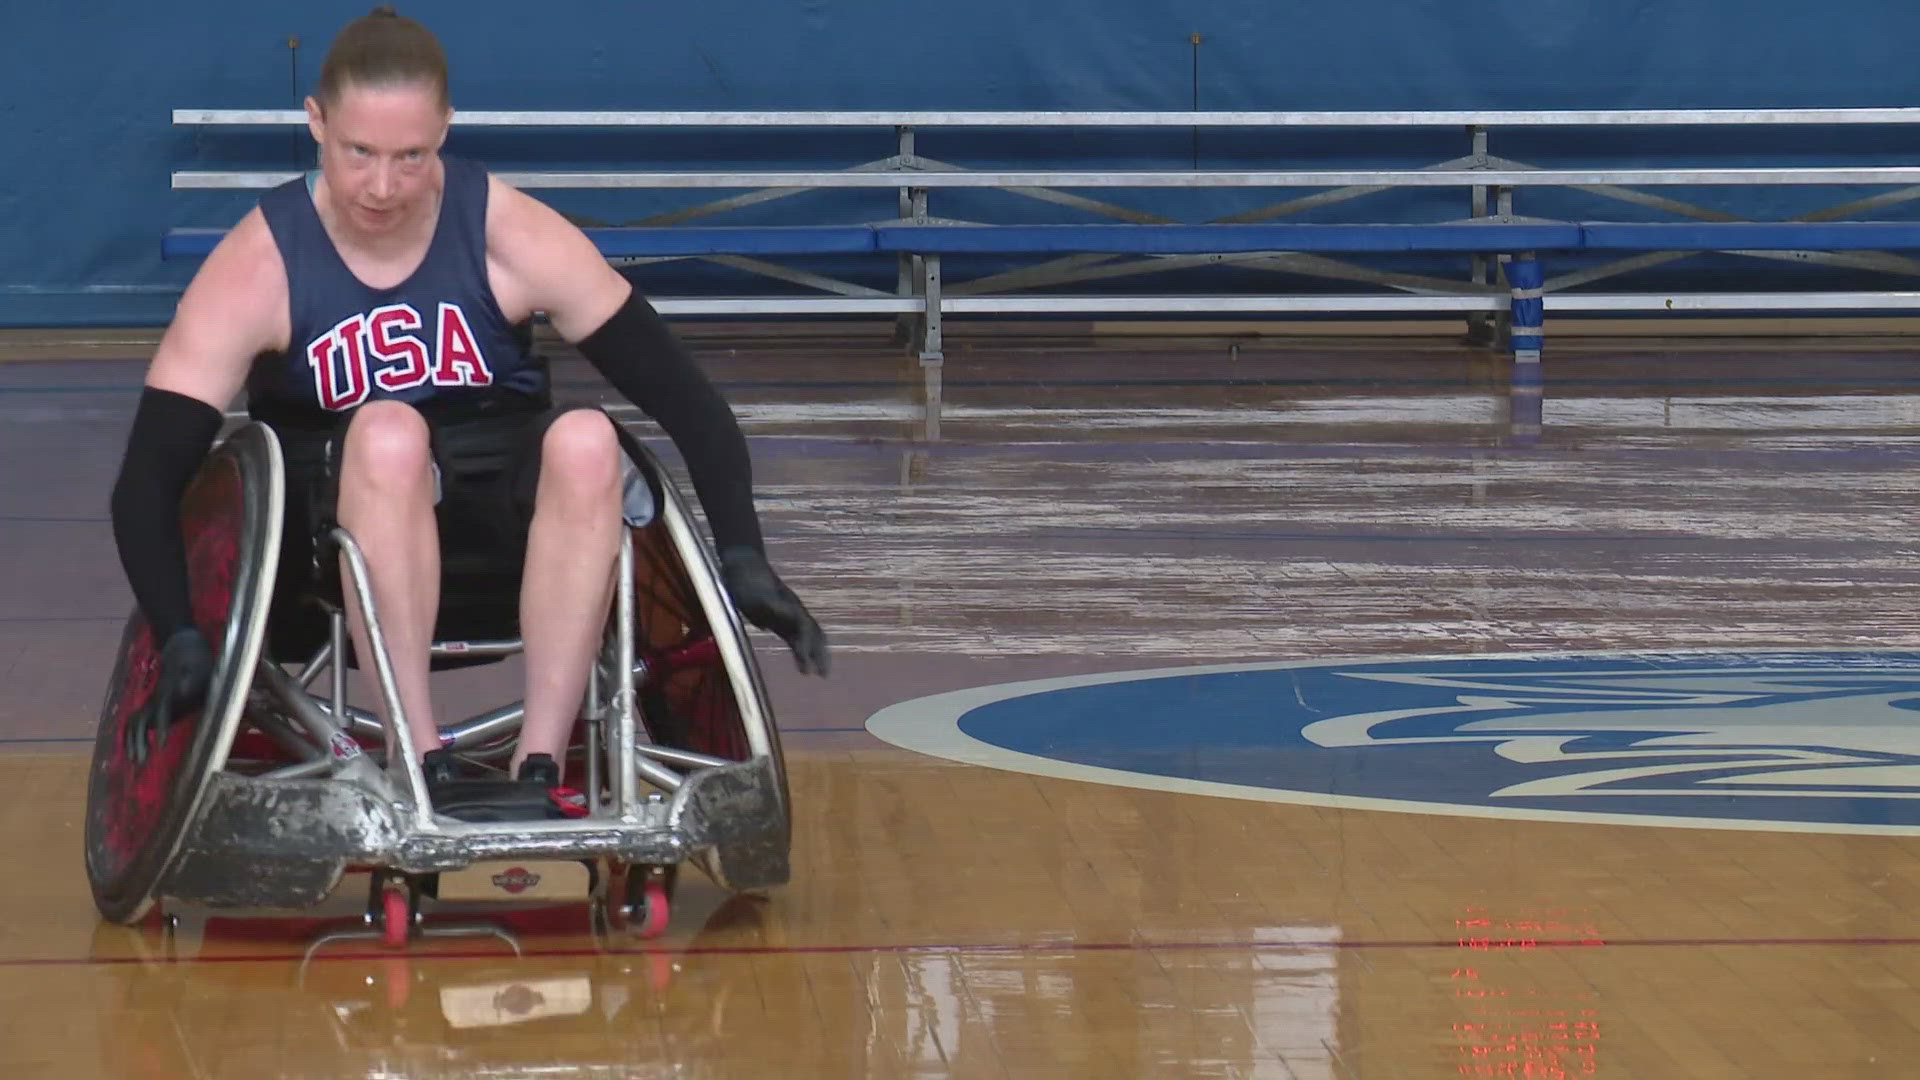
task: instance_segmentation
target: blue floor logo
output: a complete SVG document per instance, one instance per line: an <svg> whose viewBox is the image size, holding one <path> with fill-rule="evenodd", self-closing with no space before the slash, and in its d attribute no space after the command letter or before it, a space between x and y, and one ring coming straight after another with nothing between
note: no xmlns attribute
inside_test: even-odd
<svg viewBox="0 0 1920 1080"><path fill-rule="evenodd" d="M1148 671L1030 682L949 693L892 706L869 719L868 730L890 743L944 758L1044 775L1194 793L1295 803L1480 816L1756 829L1920 834L1920 651L1530 655L1240 665Z"/></svg>

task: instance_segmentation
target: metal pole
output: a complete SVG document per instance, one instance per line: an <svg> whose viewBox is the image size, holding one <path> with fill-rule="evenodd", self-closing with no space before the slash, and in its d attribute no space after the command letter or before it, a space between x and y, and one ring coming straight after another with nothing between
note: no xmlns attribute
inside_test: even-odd
<svg viewBox="0 0 1920 1080"><path fill-rule="evenodd" d="M1471 344L1491 344L1495 337L1493 324L1486 314L1475 312L1467 316L1467 337ZM1468 126L1471 141L1470 154L1474 167L1486 167L1489 148L1488 129L1481 125ZM1470 278L1477 286L1491 285L1491 266L1485 254L1475 253L1470 258ZM1477 185L1470 189L1471 216L1476 220L1486 218L1488 209L1488 189L1483 185Z"/></svg>
<svg viewBox="0 0 1920 1080"><path fill-rule="evenodd" d="M423 771L411 734L375 606L364 556L347 530L336 528L329 534L347 559L350 583L360 605L372 660L381 692L386 704L385 717L389 773L394 768L396 755L407 789L412 797L416 829L435 830L435 823Z"/></svg>
<svg viewBox="0 0 1920 1080"><path fill-rule="evenodd" d="M616 650L613 714L614 723L613 794L619 818L631 821L638 813L635 716L637 705L631 659L634 654L634 610L635 604L632 539L629 531L620 547L618 564Z"/></svg>

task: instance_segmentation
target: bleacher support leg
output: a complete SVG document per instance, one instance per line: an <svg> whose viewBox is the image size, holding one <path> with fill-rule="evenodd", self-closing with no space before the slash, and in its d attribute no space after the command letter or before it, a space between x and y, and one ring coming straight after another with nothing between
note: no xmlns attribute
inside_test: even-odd
<svg viewBox="0 0 1920 1080"><path fill-rule="evenodd" d="M1510 396L1510 435L1513 442L1530 445L1539 439L1543 430L1544 380L1542 353L1544 337L1544 273L1542 265L1533 252L1515 255L1505 267L1511 290L1511 339L1513 359Z"/></svg>
<svg viewBox="0 0 1920 1080"><path fill-rule="evenodd" d="M897 194L898 215L901 220L923 224L927 221L928 194L925 188L902 187ZM911 254L903 253L897 256L897 293L903 297L913 296L920 270L918 258ZM911 167L915 152L915 129L909 126L897 126L898 151L896 162L901 167ZM902 314L895 318L894 343L904 345L915 341L916 316Z"/></svg>
<svg viewBox="0 0 1920 1080"><path fill-rule="evenodd" d="M925 441L931 442L939 439L943 389L942 385L943 341L941 303L941 270L939 256L928 256L923 259L921 276L922 298L925 305L918 329L919 360L923 376L922 403Z"/></svg>

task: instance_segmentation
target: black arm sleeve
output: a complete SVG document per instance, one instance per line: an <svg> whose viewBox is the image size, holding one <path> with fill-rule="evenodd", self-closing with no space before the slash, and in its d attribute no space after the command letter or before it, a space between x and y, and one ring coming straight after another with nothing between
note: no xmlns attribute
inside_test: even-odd
<svg viewBox="0 0 1920 1080"><path fill-rule="evenodd" d="M165 641L176 631L192 625L186 558L180 519L180 500L217 434L223 418L219 410L189 396L149 387L144 391L136 413L121 469L110 500L115 541L129 584L158 641Z"/></svg>
<svg viewBox="0 0 1920 1080"><path fill-rule="evenodd" d="M745 546L764 553L763 539L752 496L751 462L746 442L731 409L647 300L636 291L601 327L578 344L582 353L621 394L657 422L673 441L686 462L692 482L720 550Z"/></svg>

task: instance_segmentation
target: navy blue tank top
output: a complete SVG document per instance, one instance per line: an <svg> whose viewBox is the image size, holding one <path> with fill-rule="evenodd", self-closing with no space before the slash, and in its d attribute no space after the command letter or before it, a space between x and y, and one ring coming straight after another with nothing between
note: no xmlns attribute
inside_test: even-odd
<svg viewBox="0 0 1920 1080"><path fill-rule="evenodd" d="M545 408L550 397L545 363L532 353L530 324L510 325L493 296L487 274L485 245L488 175L479 163L443 157L445 180L437 224L426 256L411 276L394 288L370 289L351 272L328 235L313 202L309 179L296 179L269 191L259 203L283 261L288 280L291 333L287 352L259 357L248 379L249 411L257 418L300 427L330 424L343 413L370 400L395 399L420 406L431 415L475 415L507 408Z"/></svg>

